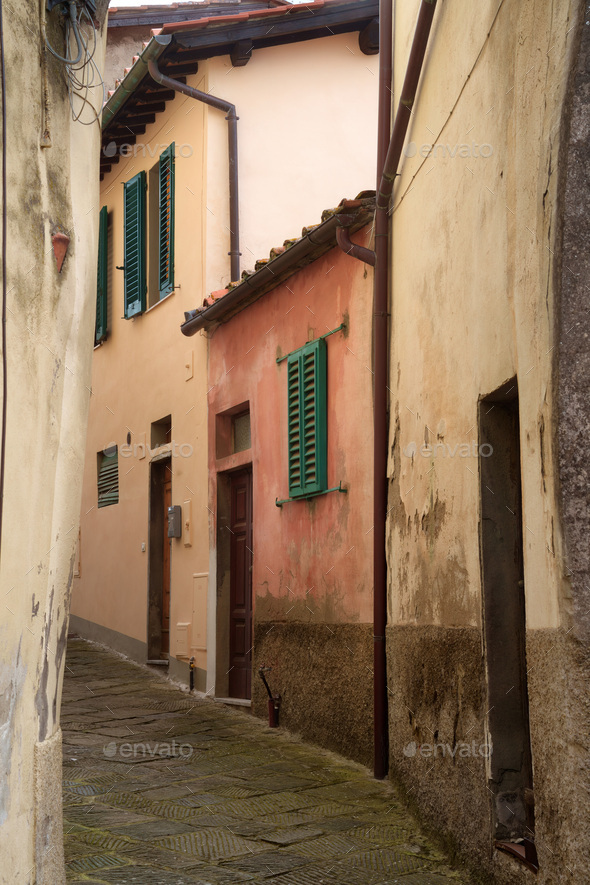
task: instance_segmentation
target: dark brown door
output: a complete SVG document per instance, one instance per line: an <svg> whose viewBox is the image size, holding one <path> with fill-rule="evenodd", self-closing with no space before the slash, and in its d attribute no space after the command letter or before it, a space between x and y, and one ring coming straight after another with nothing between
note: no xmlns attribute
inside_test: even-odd
<svg viewBox="0 0 590 885"><path fill-rule="evenodd" d="M163 655L169 653L170 649L170 540L167 533L168 527L168 518L167 520L168 509L171 505L171 481L169 480L164 483L164 520L162 593L161 645L161 651Z"/></svg>
<svg viewBox="0 0 590 885"><path fill-rule="evenodd" d="M235 474L231 477L230 558L230 651L229 696L248 699L251 697L252 631L252 476L250 471Z"/></svg>

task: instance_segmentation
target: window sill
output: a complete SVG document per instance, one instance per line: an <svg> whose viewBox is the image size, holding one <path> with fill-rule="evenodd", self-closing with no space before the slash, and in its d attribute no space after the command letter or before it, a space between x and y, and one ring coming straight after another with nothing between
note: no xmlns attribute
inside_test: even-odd
<svg viewBox="0 0 590 885"><path fill-rule="evenodd" d="M347 493L349 488L343 486L341 481L338 486L304 495L280 500L275 498L275 505L280 508L287 503L292 503L296 502L307 501L313 498L328 494L328 493L338 491L336 492Z"/></svg>
<svg viewBox="0 0 590 885"><path fill-rule="evenodd" d="M162 298L154 304L150 306L144 311L144 315L155 310L156 309L165 302L169 300L175 294L173 289L170 293Z"/></svg>

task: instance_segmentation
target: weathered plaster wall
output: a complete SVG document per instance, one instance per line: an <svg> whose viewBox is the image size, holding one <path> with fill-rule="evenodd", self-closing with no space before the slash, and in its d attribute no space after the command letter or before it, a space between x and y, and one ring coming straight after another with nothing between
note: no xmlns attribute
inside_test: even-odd
<svg viewBox="0 0 590 885"><path fill-rule="evenodd" d="M568 734L567 658L562 654L562 635L571 627L556 472L555 432L558 411L555 381L555 272L560 260L559 221L564 103L583 4L505 3L480 3L477 14L466 19L461 6L439 3L394 199L393 226L390 458L388 677L390 690L391 768L427 818L473 863L503 883L526 881L533 875L492 849L492 822L485 761L478 749L488 741L482 617L479 528L478 400L516 375L519 395L528 674L535 805L535 832L541 867L537 882L575 882L579 839L564 840L563 823L576 815L575 739ZM396 84L401 83L419 4L396 4ZM423 757L418 747L425 744L468 744L475 739L476 753Z"/></svg>
<svg viewBox="0 0 590 885"><path fill-rule="evenodd" d="M372 271L335 249L279 286L213 332L209 342L209 459L210 509L216 512L220 502L218 475L248 460L253 468L253 602L254 606L253 707L255 714L267 717L267 697L257 674L258 666L271 666L270 684L285 700L280 722L316 741L365 762L371 762L372 559L371 458L372 445L371 326ZM288 498L286 361L279 364L275 360L338 326L345 319L348 329L328 337L328 487L346 484L347 494L334 492L308 501L290 502L278 508L274 500ZM251 451L216 459L216 415L242 403L249 402L252 433ZM210 583L210 604L221 610L229 589L228 567L222 557ZM218 628L218 670L227 669L227 647L222 624ZM220 527L214 527L210 542L220 556ZM366 244L369 228L355 236Z"/></svg>
<svg viewBox="0 0 590 885"><path fill-rule="evenodd" d="M150 125L130 156L121 159L101 184L100 204L109 206L109 337L93 351L92 386L84 478L81 530L80 577L75 578L72 609L85 636L84 621L105 627L104 640L121 635L143 643L146 659L149 539L149 463L163 454L163 449L151 450L151 424L168 415L172 416L171 464L172 504L181 506L187 518L187 500L191 508L190 546L185 546L184 538L174 539L171 546L171 652L174 657L175 624L190 623L193 642L193 574L208 572L208 537L206 435L206 340L182 338L179 328L184 313L204 298L204 245L202 188L204 105L178 95L168 106L167 112ZM175 174L175 291L140 316L124 321L123 272L115 268L123 265L123 183L142 170L148 172L173 140L176 147ZM119 504L97 509L97 454L114 442L119 446ZM197 668L206 669L206 652L194 650ZM188 663L183 672L188 681Z"/></svg>
<svg viewBox="0 0 590 885"><path fill-rule="evenodd" d="M590 264L588 245L590 238L590 192L588 188L590 113L590 30L587 13L582 24L578 54L572 69L569 94L571 119L561 158L561 172L564 185L561 202L563 231L561 261L556 274L556 285L561 293L557 315L559 334L557 361L559 383L557 440L561 514L565 545L563 572L568 581L566 635L561 640L563 662L559 689L568 693L568 715L559 731L559 752L568 756L568 788L572 793L572 818L569 827L554 817L554 823L567 847L571 868L579 882L590 874L590 778L588 762L590 755L590 648L590 514L588 489L587 442L590 426L588 325ZM547 636L543 644L547 673L551 667L553 650L549 648L551 637ZM548 758L547 763L558 788L559 773Z"/></svg>
<svg viewBox="0 0 590 885"><path fill-rule="evenodd" d="M0 580L3 602L0 614L0 721L2 865L0 881L57 885L64 881L61 824L61 738L59 712L68 612L79 517L95 294L98 128L73 123L61 68L43 48L44 5L27 1L4 15L6 65L7 167L7 411L6 474ZM71 240L61 274L57 272L51 237L58 231L66 232ZM64 42L56 15L48 17L48 32L54 46ZM102 65L101 34L95 61ZM98 16L104 20L107 5L101 2Z"/></svg>

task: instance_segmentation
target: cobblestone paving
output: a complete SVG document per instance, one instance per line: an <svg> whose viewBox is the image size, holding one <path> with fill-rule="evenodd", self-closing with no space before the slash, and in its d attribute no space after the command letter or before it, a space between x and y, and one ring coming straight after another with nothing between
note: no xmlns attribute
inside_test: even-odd
<svg viewBox="0 0 590 885"><path fill-rule="evenodd" d="M442 855L428 842L387 783L376 782L365 768L300 742L280 729L272 729L244 712L184 693L160 675L83 640L69 640L62 712L64 743L64 833L68 882L101 885L236 885L242 883L273 885L467 885L468 879L448 868Z"/></svg>

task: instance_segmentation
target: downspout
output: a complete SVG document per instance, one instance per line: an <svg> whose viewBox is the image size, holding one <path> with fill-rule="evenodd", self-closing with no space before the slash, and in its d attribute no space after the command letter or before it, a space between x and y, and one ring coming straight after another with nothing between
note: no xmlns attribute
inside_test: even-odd
<svg viewBox="0 0 590 885"><path fill-rule="evenodd" d="M379 35L379 92L378 115L377 192L375 220L375 252L350 242L345 215L339 218L341 227L337 232L338 245L347 254L375 266L373 343L374 351L374 518L373 541L374 633L374 777L380 779L387 777L389 740L386 653L387 593L387 569L386 546L388 416L387 385L388 380L389 304L389 269L392 258L389 248L389 205L418 85L437 0L422 0L420 8L398 108L391 136L392 58L393 0L380 0Z"/></svg>
<svg viewBox="0 0 590 885"><path fill-rule="evenodd" d="M239 224L238 173L237 115L235 105L189 86L162 74L155 59L149 59L148 64L148 70L152 78L159 84L217 109L225 112L228 123L229 183L229 216L230 238L230 266L231 282L239 281L240 277ZM156 41L166 39L165 37L155 37Z"/></svg>
<svg viewBox="0 0 590 885"><path fill-rule="evenodd" d="M384 779L388 773L389 741L386 654L387 586L386 535L388 410L387 395L388 347L389 215L382 209L375 214L375 265L373 311L374 383L374 409L373 572L374 619L373 628L374 656L374 777ZM379 89L378 112L377 179L378 190L383 171L391 133L391 109L393 94L393 72L392 68L393 46L392 32L393 28L392 0L380 0L379 33Z"/></svg>
<svg viewBox="0 0 590 885"><path fill-rule="evenodd" d="M388 381L388 344L389 268L393 259L389 249L389 205L421 72L432 21L437 0L422 0L393 130L389 139L392 72L392 0L381 0L380 37L380 86L377 172L378 176L375 233L376 268L374 287L374 594L374 773L376 778L384 778L388 773L388 750L389 742L385 630L387 621L387 569L386 546L388 419L387 385Z"/></svg>

